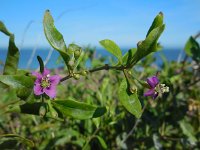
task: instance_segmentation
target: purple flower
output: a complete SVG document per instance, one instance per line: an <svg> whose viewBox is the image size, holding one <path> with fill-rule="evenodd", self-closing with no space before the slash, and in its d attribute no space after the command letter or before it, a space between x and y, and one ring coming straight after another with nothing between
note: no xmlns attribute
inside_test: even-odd
<svg viewBox="0 0 200 150"><path fill-rule="evenodd" d="M50 76L50 71L48 69L44 68L44 70L42 74L41 74L37 72L32 72L32 75L38 78L35 80L34 87L34 94L36 95L40 95L45 93L47 95L51 98L54 98L56 95L56 87L58 83L59 83L61 78L59 77L61 76L57 75Z"/></svg>
<svg viewBox="0 0 200 150"><path fill-rule="evenodd" d="M146 93L145 91L144 96L152 96L153 100L154 99L158 96L158 90L157 92L156 87L159 83L159 81L157 77L156 76L152 76L152 77L147 78L147 82L150 87L150 88Z"/></svg>

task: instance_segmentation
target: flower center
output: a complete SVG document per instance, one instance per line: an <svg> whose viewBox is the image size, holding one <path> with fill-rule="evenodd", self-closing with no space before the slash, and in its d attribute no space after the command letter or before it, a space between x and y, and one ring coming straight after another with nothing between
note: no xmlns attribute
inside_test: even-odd
<svg viewBox="0 0 200 150"><path fill-rule="evenodd" d="M158 84L155 89L155 91L163 94L164 93L170 92L169 91L169 87L164 84Z"/></svg>
<svg viewBox="0 0 200 150"><path fill-rule="evenodd" d="M47 77L43 77L41 81L41 87L44 88L50 87L50 81L48 77L46 76Z"/></svg>

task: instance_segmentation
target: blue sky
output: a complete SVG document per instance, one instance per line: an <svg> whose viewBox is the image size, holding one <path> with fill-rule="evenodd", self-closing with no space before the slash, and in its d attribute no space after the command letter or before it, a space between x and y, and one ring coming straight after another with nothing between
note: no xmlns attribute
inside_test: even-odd
<svg viewBox="0 0 200 150"><path fill-rule="evenodd" d="M42 21L44 13L46 9L50 10L55 20L55 24L58 30L62 33L67 44L74 42L83 46L89 44L99 47L98 41L105 39L109 39L113 40L122 47L135 47L137 42L144 39L146 33L152 22L154 17L161 11L164 13L165 19L166 29L160 40L161 44L165 47L178 47L182 48L188 37L197 33L200 29L200 0L136 0L76 0L66 1L62 0L58 1L36 0L22 0L14 1L2 0L0 7L0 20L2 20L10 31L15 34L17 46L22 46L22 39L24 38L23 47L31 47L35 46L40 47L50 47L46 40L43 32ZM7 46L8 38L0 33L0 47ZM28 25L30 25L25 35L23 36Z"/></svg>

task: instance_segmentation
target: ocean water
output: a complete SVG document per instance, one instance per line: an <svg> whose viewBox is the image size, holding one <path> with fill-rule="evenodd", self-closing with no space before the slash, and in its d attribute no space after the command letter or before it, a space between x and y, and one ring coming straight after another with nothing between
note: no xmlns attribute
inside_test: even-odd
<svg viewBox="0 0 200 150"><path fill-rule="evenodd" d="M23 49L20 51L20 55L19 68L24 69L35 69L39 67L39 65L37 59L37 55L41 56L44 62L45 61L50 51L50 49L42 49L34 51L34 55L33 53L33 49L31 48L25 48L27 49ZM177 61L180 54L181 52L184 56L184 52L183 54L181 49L174 48L176 49L165 49L155 53L154 55L156 58L156 62L155 62L157 65L161 65L162 64L162 60L160 56L162 54L164 54L168 61ZM58 60L59 54L57 51L53 50L52 53L52 54L47 64L46 63L46 67L51 68L56 68L62 66L62 64L59 64L57 60ZM4 49L0 49L0 61L4 63L6 58L7 51ZM97 49L96 55L109 56L111 56L106 50L102 49ZM1 71L3 67L0 64L0 69ZM125 51L122 52L125 53Z"/></svg>

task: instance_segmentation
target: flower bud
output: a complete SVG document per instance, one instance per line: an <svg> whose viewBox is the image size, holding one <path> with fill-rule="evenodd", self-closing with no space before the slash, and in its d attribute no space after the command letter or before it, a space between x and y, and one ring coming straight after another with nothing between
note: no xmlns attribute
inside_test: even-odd
<svg viewBox="0 0 200 150"><path fill-rule="evenodd" d="M131 93L133 93L137 92L137 87L135 85L131 85L129 89Z"/></svg>
<svg viewBox="0 0 200 150"><path fill-rule="evenodd" d="M44 117L46 113L46 109L45 105L42 105L39 110L39 115L43 117Z"/></svg>
<svg viewBox="0 0 200 150"><path fill-rule="evenodd" d="M74 68L74 61L72 60L71 59L68 63L68 64L71 70L72 69Z"/></svg>
<svg viewBox="0 0 200 150"><path fill-rule="evenodd" d="M54 108L52 111L51 109L51 113L52 117L57 118L58 116L58 114L55 110Z"/></svg>
<svg viewBox="0 0 200 150"><path fill-rule="evenodd" d="M80 48L79 50L75 50L74 52L74 56L76 60L77 59L80 57L81 53L82 50Z"/></svg>
<svg viewBox="0 0 200 150"><path fill-rule="evenodd" d="M80 75L85 76L87 76L88 72L89 71L82 71L81 70Z"/></svg>
<svg viewBox="0 0 200 150"><path fill-rule="evenodd" d="M79 80L80 79L80 75L79 74L75 74L73 75L74 79Z"/></svg>

